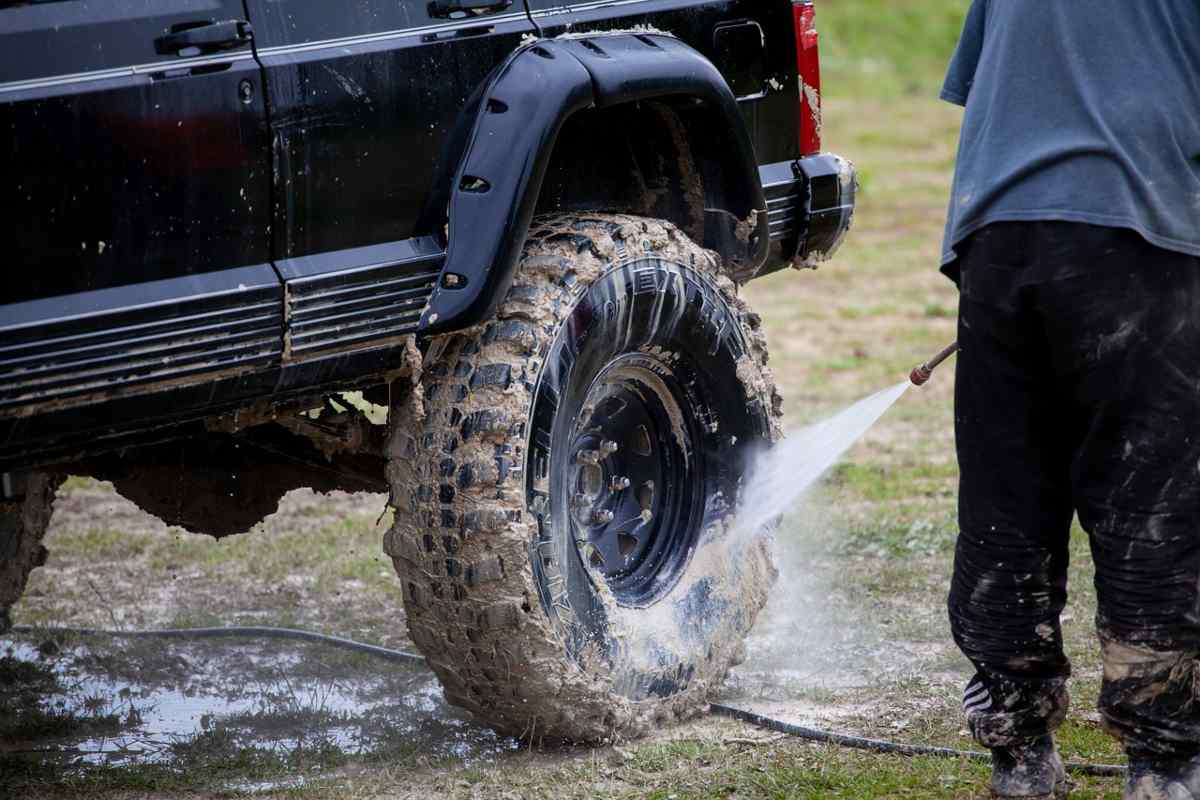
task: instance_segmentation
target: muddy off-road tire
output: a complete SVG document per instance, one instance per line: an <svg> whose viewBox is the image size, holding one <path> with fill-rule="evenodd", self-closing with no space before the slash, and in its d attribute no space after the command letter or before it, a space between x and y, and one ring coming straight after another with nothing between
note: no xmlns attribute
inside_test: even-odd
<svg viewBox="0 0 1200 800"><path fill-rule="evenodd" d="M727 525L750 457L778 438L779 399L766 364L765 340L715 258L667 222L598 213L535 220L514 282L492 322L431 342L423 369L423 396L394 410L389 472L397 518L383 545L401 577L410 634L442 682L447 698L503 732L535 738L582 740L637 736L651 725L694 714L744 652L744 640L775 579L769 530L736 537Z"/></svg>
<svg viewBox="0 0 1200 800"><path fill-rule="evenodd" d="M29 573L46 562L47 551L41 543L50 520L56 491L64 477L42 473L30 473L26 479L23 497L8 501L0 499L0 635L11 627L10 610L23 593Z"/></svg>

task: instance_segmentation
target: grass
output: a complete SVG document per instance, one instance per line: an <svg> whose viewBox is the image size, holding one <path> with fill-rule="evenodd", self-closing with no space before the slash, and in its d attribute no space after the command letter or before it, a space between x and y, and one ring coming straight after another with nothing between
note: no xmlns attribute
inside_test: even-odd
<svg viewBox="0 0 1200 800"><path fill-rule="evenodd" d="M828 92L860 98L871 96L926 96L938 83L960 33L967 0L817 0L817 17L821 38L820 52L823 72L823 88ZM884 138L890 132L882 129L877 135Z"/></svg>
<svg viewBox="0 0 1200 800"><path fill-rule="evenodd" d="M759 739L752 730L733 726L720 736L705 736L643 746L621 753L612 750L572 755L559 765L529 769L530 756L515 756L513 770L473 767L436 775L425 785L431 796L456 798L553 796L565 798L652 798L670 800L721 798L789 798L815 800L881 798L976 798L987 774L986 766L974 761L927 758L902 759L787 740ZM307 787L302 796L335 799L358 797L420 797L404 774L376 773L341 775L335 783ZM1074 798L1116 798L1121 796L1102 780L1078 777Z"/></svg>
<svg viewBox="0 0 1200 800"><path fill-rule="evenodd" d="M327 772L345 762L345 757L335 748L319 744L282 754L246 746L226 729L203 732L192 739L171 746L171 763L152 763L124 766L78 769L62 764L48 764L12 756L0 756L0 790L8 786L27 797L90 797L149 793L156 796L189 794L223 784L237 786L289 781L299 775Z"/></svg>
<svg viewBox="0 0 1200 800"><path fill-rule="evenodd" d="M825 144L856 161L862 181L854 229L837 259L814 272L777 274L750 284L745 296L763 316L789 425L808 423L895 381L955 337L956 289L936 271L961 112L935 99L967 5L966 0L825 0L818 4L824 74ZM804 512L789 520L779 535L787 570L776 601L782 612L768 618L793 646L783 654L762 643L725 691L730 700L800 704L838 727L871 735L971 748L956 706L967 667L950 643L943 608L956 529L951 365L919 392L910 392L819 486ZM736 722L710 717L619 748L519 752L480 761L421 753L402 732L373 756L352 756L318 748L280 755L244 748L217 729L182 747L173 766L146 766L37 776L23 773L25 796L164 796L241 792L244 784L302 776L304 784L272 788L271 795L303 798L402 797L727 798L982 798L987 766L969 761L889 757L772 737ZM51 564L36 574L16 614L20 621L137 626L261 622L298 625L391 645L405 645L399 591L379 547L381 499L296 497L255 532L216 543L149 523L92 481L71 479L50 536ZM1075 665L1073 710L1059 737L1065 755L1080 760L1117 761L1121 754L1095 720L1099 668L1091 620L1095 605L1086 540L1078 530L1072 540L1071 599L1064 620L1065 646ZM1074 798L1118 798L1121 786L1115 779L1079 779ZM805 682L785 677L807 669ZM16 767L4 760L0 778ZM765 675L746 674L758 663Z"/></svg>
<svg viewBox="0 0 1200 800"><path fill-rule="evenodd" d="M73 479L56 506L56 522L49 542L56 553L88 554L85 562L62 562L58 575L52 570L35 572L18 613L27 624L51 624L69 619L77 625L123 628L225 624L254 624L262 621L252 609L270 608L275 623L356 636L386 644L404 640L403 622L397 625L390 608L402 601L390 562L378 545L390 522L390 514L383 515L384 498L366 495L294 496L284 512L265 521L253 532L216 541L162 525L112 498L111 489L95 481ZM347 619L354 619L353 632L346 628ZM146 574L158 576L153 582L144 580Z"/></svg>

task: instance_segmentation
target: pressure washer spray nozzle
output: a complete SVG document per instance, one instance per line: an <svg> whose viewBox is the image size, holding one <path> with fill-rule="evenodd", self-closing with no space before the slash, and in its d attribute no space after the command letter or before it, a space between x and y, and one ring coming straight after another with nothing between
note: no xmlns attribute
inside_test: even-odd
<svg viewBox="0 0 1200 800"><path fill-rule="evenodd" d="M911 383L915 386L921 386L925 384L932 375L932 372L926 365L922 364L914 368L911 372L909 378Z"/></svg>
<svg viewBox="0 0 1200 800"><path fill-rule="evenodd" d="M928 361L914 368L910 374L909 378L912 384L919 387L925 384L930 378L934 369L958 350L958 344L955 342L945 348Z"/></svg>

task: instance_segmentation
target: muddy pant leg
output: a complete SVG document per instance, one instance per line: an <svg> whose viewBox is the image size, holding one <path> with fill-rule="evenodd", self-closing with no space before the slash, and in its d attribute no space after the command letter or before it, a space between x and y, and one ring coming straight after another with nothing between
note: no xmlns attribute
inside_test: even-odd
<svg viewBox="0 0 1200 800"><path fill-rule="evenodd" d="M1153 759L1188 759L1200 753L1200 634L1197 611L1200 578L1200 515L1158 516L1141 513L1123 514L1108 508L1107 513L1086 515L1085 524L1092 533L1093 553L1097 564L1098 624L1104 661L1104 675L1099 704L1105 727L1121 739L1131 757ZM1190 470L1196 470L1198 454L1189 454Z"/></svg>
<svg viewBox="0 0 1200 800"><path fill-rule="evenodd" d="M1137 759L1185 760L1200 753L1200 663L1200 651L1165 651L1125 644L1102 635L1104 676L1100 700L1103 722L1108 730L1122 740L1129 755Z"/></svg>
<svg viewBox="0 0 1200 800"><path fill-rule="evenodd" d="M1021 288L1028 254L1028 226L1021 224L990 225L973 238L964 256L955 401L956 440L960 471L959 530L948 608L954 641L979 670L963 696L968 725L981 745L999 747L1024 743L1056 729L1066 714L1069 664L1063 653L1059 617L1066 600L1067 547L1071 520L1069 427L1060 417L1044 329Z"/></svg>
<svg viewBox="0 0 1200 800"><path fill-rule="evenodd" d="M1098 598L1097 624L1102 641L1105 671L1099 707L1107 727L1121 737L1131 755L1148 758L1190 757L1200 752L1200 583L1200 259L1155 248L1131 233L1107 243L1086 278L1058 284L1047 317L1053 321L1060 371L1071 376L1077 415L1086 425L1073 467L1074 487L1081 523L1091 536Z"/></svg>

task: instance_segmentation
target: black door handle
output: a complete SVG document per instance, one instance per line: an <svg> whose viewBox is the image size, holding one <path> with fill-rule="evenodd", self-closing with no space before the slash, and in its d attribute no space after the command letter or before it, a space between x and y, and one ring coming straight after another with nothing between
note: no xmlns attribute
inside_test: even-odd
<svg viewBox="0 0 1200 800"><path fill-rule="evenodd" d="M513 0L432 0L428 7L428 12L431 17L443 18L477 16L494 13L505 10L513 5Z"/></svg>
<svg viewBox="0 0 1200 800"><path fill-rule="evenodd" d="M156 39L156 51L161 54L179 53L184 50L195 48L203 52L210 52L235 48L249 43L252 38L252 25L246 20L228 20L216 22L185 23L173 26L171 33Z"/></svg>

